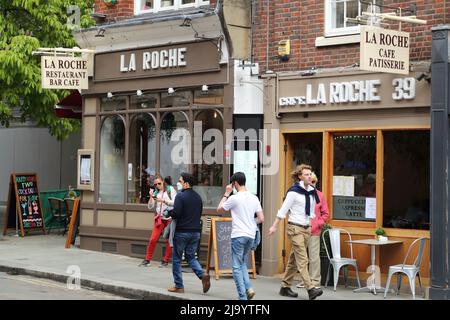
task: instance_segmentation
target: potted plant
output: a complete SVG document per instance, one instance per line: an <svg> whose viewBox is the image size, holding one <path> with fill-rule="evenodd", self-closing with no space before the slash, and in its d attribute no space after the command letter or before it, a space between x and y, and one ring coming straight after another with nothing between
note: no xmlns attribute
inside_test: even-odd
<svg viewBox="0 0 450 320"><path fill-rule="evenodd" d="M322 240L322 236L325 231L332 228L333 227L329 224L325 224L322 229L321 231L320 238L320 249L321 271L321 285L325 285L328 270L330 266L330 262L327 255L325 247L325 243L326 243L326 247L331 258L332 258L331 245L329 237L329 233L326 233L324 238L325 242ZM333 273L331 269L329 282L333 283Z"/></svg>
<svg viewBox="0 0 450 320"><path fill-rule="evenodd" d="M379 241L380 239L380 237L384 237L386 234L385 230L381 227L377 228L375 231L376 237Z"/></svg>

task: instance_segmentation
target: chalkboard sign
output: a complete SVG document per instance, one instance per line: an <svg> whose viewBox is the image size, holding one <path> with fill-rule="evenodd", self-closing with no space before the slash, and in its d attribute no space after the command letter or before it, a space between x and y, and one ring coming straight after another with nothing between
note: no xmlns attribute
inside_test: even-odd
<svg viewBox="0 0 450 320"><path fill-rule="evenodd" d="M28 230L41 230L45 233L45 229L39 193L37 174L33 173L14 173L10 175L7 211L5 215L5 220L4 235L6 235L8 229L20 229L22 238Z"/></svg>
<svg viewBox="0 0 450 320"><path fill-rule="evenodd" d="M231 242L232 220L231 218L211 218L211 230L209 240L207 262L207 271L214 268L216 279L219 279L220 274L232 274L232 261ZM254 280L256 277L256 273L254 251L251 251L246 258L247 267L249 272L252 272Z"/></svg>

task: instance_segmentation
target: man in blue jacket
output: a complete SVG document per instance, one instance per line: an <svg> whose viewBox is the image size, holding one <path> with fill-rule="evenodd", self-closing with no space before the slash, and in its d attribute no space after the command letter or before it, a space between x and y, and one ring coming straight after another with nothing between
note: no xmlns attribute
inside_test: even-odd
<svg viewBox="0 0 450 320"><path fill-rule="evenodd" d="M201 217L203 205L200 195L192 189L194 178L191 174L182 172L177 185L180 191L175 198L174 208L170 215L173 219L176 219L176 225L173 243L173 259L172 270L175 286L168 289L169 292L180 293L184 293L184 288L182 276L182 269L181 264L183 252L185 252L185 256L190 266L199 279L202 281L203 291L205 293L210 289L210 276L204 272L200 264L195 255L201 236Z"/></svg>

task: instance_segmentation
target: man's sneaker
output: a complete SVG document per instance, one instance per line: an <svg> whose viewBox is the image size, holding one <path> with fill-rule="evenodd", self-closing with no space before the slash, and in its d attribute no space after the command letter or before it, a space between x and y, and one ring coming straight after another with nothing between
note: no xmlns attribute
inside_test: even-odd
<svg viewBox="0 0 450 320"><path fill-rule="evenodd" d="M299 283L295 286L298 288L303 288L306 286L302 283Z"/></svg>
<svg viewBox="0 0 450 320"><path fill-rule="evenodd" d="M151 262L147 260L144 260L137 266L142 267L147 267L151 265Z"/></svg>
<svg viewBox="0 0 450 320"><path fill-rule="evenodd" d="M288 296L286 297L296 298L298 297L298 293L292 291L290 287L282 287L280 290L279 294L282 296Z"/></svg>
<svg viewBox="0 0 450 320"><path fill-rule="evenodd" d="M208 291L210 287L210 277L209 275L205 273L202 277L201 280L202 281L203 293L209 292Z"/></svg>
<svg viewBox="0 0 450 320"><path fill-rule="evenodd" d="M184 288L180 288L172 287L168 289L169 292L176 293L184 293Z"/></svg>
<svg viewBox="0 0 450 320"><path fill-rule="evenodd" d="M168 266L168 262L162 261L160 265L159 264L159 268L167 267Z"/></svg>
<svg viewBox="0 0 450 320"><path fill-rule="evenodd" d="M246 290L247 299L250 300L255 296L255 291L251 288L250 288Z"/></svg>
<svg viewBox="0 0 450 320"><path fill-rule="evenodd" d="M309 300L313 300L317 297L321 295L322 295L323 292L322 289L314 287L309 290L308 291Z"/></svg>

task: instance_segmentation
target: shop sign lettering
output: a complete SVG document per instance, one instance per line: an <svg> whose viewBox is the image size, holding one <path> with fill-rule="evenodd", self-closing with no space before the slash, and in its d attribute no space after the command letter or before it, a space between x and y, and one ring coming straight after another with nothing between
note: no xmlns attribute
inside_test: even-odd
<svg viewBox="0 0 450 320"><path fill-rule="evenodd" d="M141 59L142 63L142 70L153 70L169 68L182 67L187 66L186 57L187 48L183 47L178 48L150 51L145 51L140 53L138 57L136 57L136 53L126 54L120 54L120 72L124 73L136 71L136 59Z"/></svg>
<svg viewBox="0 0 450 320"><path fill-rule="evenodd" d="M307 105L311 106L318 105L324 105L328 103L333 104L341 104L361 102L377 102L382 100L378 93L381 85L381 80L375 79L373 80L350 81L344 82L331 82L327 88L325 84L320 83L315 86L311 84L306 84L306 91L303 95L299 96L283 97L279 98L279 104L282 108L284 106ZM416 79L411 76L406 78L397 78L392 81L393 90L392 95L392 100L411 100L415 98L415 93Z"/></svg>
<svg viewBox="0 0 450 320"><path fill-rule="evenodd" d="M88 63L86 59L75 57L66 57L42 56L41 61L41 72L42 88L47 89L88 89Z"/></svg>

